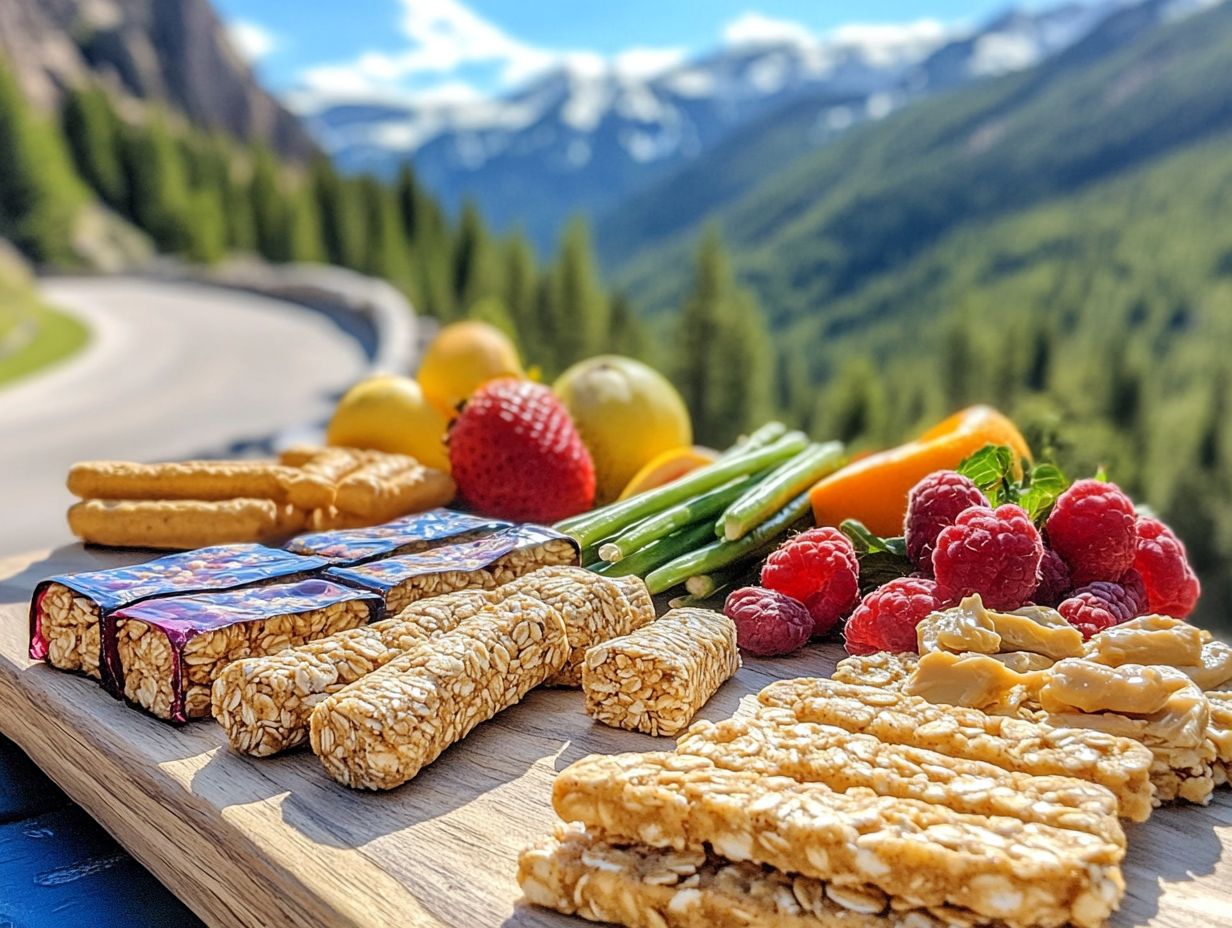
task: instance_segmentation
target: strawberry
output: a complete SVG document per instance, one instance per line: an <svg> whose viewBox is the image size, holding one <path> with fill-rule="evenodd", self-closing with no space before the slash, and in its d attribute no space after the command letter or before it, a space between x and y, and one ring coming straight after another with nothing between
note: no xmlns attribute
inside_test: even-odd
<svg viewBox="0 0 1232 928"><path fill-rule="evenodd" d="M567 411L548 386L513 378L498 378L483 385L466 403L449 431L448 444L452 474L464 499L484 514L511 520L550 523L589 509L595 495L595 474L592 460Z"/></svg>

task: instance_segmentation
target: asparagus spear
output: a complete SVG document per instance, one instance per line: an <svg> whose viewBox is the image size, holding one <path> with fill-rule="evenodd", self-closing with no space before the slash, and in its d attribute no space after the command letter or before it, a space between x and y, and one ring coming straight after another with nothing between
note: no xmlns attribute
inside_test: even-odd
<svg viewBox="0 0 1232 928"><path fill-rule="evenodd" d="M654 570L644 578L651 593L657 594L684 582L690 577L711 572L754 556L772 544L798 521L804 519L810 512L809 496L807 490L793 499L781 510L736 541L719 540L692 551Z"/></svg>
<svg viewBox="0 0 1232 928"><path fill-rule="evenodd" d="M616 562L602 562L591 569L600 575L612 577L637 575L644 576L656 568L673 560L705 543L710 538L710 524L706 521L654 541L643 548Z"/></svg>
<svg viewBox="0 0 1232 928"><path fill-rule="evenodd" d="M777 440L787 433L787 426L778 421L772 421L763 425L747 436L743 441L739 441L733 444L720 455L719 459L724 459L735 455L766 446Z"/></svg>
<svg viewBox="0 0 1232 928"><path fill-rule="evenodd" d="M569 519L557 524L557 530L571 534L584 548L668 507L723 484L736 477L749 474L783 462L801 452L809 442L803 432L795 431L783 436L771 445L716 462L692 472L679 480L580 517Z"/></svg>
<svg viewBox="0 0 1232 928"><path fill-rule="evenodd" d="M721 537L728 541L735 541L745 536L757 526L771 517L798 494L807 490L820 479L838 469L843 460L843 445L839 442L830 442L811 446L807 450L786 462L764 480L734 501L725 512L722 519L723 532Z"/></svg>

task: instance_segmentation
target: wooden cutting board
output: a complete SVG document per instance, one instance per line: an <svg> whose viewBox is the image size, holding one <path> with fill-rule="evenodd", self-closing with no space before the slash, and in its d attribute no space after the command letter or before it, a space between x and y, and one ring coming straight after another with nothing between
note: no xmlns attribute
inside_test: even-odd
<svg viewBox="0 0 1232 928"><path fill-rule="evenodd" d="M467 928L579 925L583 922L517 904L516 854L553 827L549 796L555 771L588 753L671 748L671 740L620 732L593 724L584 714L577 691L540 691L481 727L408 785L387 794L356 793L329 781L310 752L260 762L230 753L218 726L205 721L178 729L146 717L104 694L91 680L54 671L27 658L27 604L34 583L53 574L137 561L141 556L100 553L74 546L0 562L0 729L207 923L218 926L456 926ZM1129 892L1112 926L1232 927L1232 791L1225 787L1209 807L1182 806L1159 810L1146 825L1131 827L1125 869ZM778 678L829 673L841 653L837 645L823 645L786 660L752 661L704 708L703 717L718 720L733 714L741 697Z"/></svg>

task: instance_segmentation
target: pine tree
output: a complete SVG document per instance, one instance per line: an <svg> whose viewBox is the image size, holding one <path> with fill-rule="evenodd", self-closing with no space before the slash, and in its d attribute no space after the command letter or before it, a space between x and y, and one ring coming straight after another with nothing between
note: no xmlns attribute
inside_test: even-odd
<svg viewBox="0 0 1232 928"><path fill-rule="evenodd" d="M290 214L282 187L279 165L268 148L262 146L254 149L252 174L249 186L249 196L253 211L256 244L258 252L269 261L277 263L288 262L294 258Z"/></svg>
<svg viewBox="0 0 1232 928"><path fill-rule="evenodd" d="M611 333L607 350L622 355L638 359L653 364L655 352L645 322L635 310L627 294L619 291L612 295L609 302L609 321Z"/></svg>
<svg viewBox="0 0 1232 928"><path fill-rule="evenodd" d="M321 218L317 206L317 202L305 178L294 189L289 196L291 251L293 260L299 262L322 262L326 260L325 248L322 235Z"/></svg>
<svg viewBox="0 0 1232 928"><path fill-rule="evenodd" d="M149 234L160 251L175 253L187 253L198 249L193 230L192 199L182 148L171 133L162 114L152 110L143 124L126 127L125 133L124 160L129 202L128 213L140 228Z"/></svg>
<svg viewBox="0 0 1232 928"><path fill-rule="evenodd" d="M513 233L506 238L503 245L503 301L511 318L522 338L532 341L538 339L539 334L536 328L535 305L538 276L538 269L533 248L521 231Z"/></svg>
<svg viewBox="0 0 1232 928"><path fill-rule="evenodd" d="M77 260L72 248L73 230L79 211L88 194L72 169L69 156L58 134L31 110L9 72L0 66L0 237L7 238L35 261L70 264Z"/></svg>
<svg viewBox="0 0 1232 928"><path fill-rule="evenodd" d="M604 350L610 332L609 305L601 287L593 256L588 228L584 220L579 217L570 221L563 236L554 275L558 291L555 297L556 325L556 362L560 368Z"/></svg>
<svg viewBox="0 0 1232 928"><path fill-rule="evenodd" d="M717 230L712 225L705 233L697 255L692 288L680 314L676 344L679 361L677 384L693 417L695 436L702 441L709 441L718 427L721 411L716 408L713 383L715 336L720 327L724 312L724 302L731 287L731 275Z"/></svg>
<svg viewBox="0 0 1232 928"><path fill-rule="evenodd" d="M412 284L410 247L404 234L393 190L372 177L366 176L358 179L358 192L365 224L366 257L360 269L374 276L382 277L406 292L410 292Z"/></svg>
<svg viewBox="0 0 1232 928"><path fill-rule="evenodd" d="M362 268L367 250L365 223L362 206L352 183L344 181L326 156L316 156L309 167L309 184L320 222L322 242L326 258L330 263L354 269Z"/></svg>
<svg viewBox="0 0 1232 928"><path fill-rule="evenodd" d="M114 208L124 209L127 201L127 191L121 155L121 124L104 91L95 87L70 90L65 102L62 119L64 132L78 173L103 201Z"/></svg>
<svg viewBox="0 0 1232 928"><path fill-rule="evenodd" d="M498 259L490 236L475 204L469 201L463 206L453 253L453 292L456 305L465 310L482 298L500 295Z"/></svg>

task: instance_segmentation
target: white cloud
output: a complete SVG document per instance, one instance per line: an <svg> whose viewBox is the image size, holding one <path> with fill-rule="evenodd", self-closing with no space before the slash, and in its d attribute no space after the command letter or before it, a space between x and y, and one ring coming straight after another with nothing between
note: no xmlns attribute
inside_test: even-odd
<svg viewBox="0 0 1232 928"><path fill-rule="evenodd" d="M228 37L236 51L247 61L254 62L264 58L278 47L280 41L272 32L257 23L246 20L233 20L227 24Z"/></svg>
<svg viewBox="0 0 1232 928"><path fill-rule="evenodd" d="M809 44L817 40L812 32L804 26L796 22L772 18L757 12L746 12L724 26L722 37L725 43L731 46L752 46L787 43L800 44Z"/></svg>
<svg viewBox="0 0 1232 928"><path fill-rule="evenodd" d="M624 50L613 57L612 66L618 75L630 78L648 79L659 75L683 63L688 53L686 48L678 47L656 47L638 46Z"/></svg>

